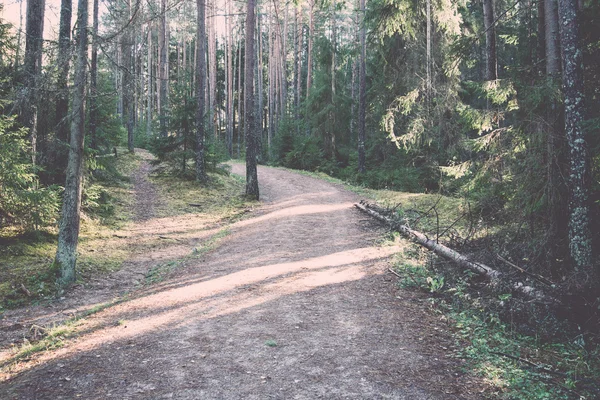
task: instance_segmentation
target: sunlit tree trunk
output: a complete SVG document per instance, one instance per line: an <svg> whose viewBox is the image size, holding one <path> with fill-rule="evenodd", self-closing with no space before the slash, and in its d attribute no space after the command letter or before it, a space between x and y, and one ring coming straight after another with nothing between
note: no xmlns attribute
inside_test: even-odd
<svg viewBox="0 0 600 400"><path fill-rule="evenodd" d="M77 37L77 53L72 100L70 142L69 154L61 214L59 225L58 243L55 261L58 267L58 283L62 288L75 280L78 237L80 226L80 214L81 202L85 114L84 109L87 59L88 19L88 0L78 0Z"/></svg>

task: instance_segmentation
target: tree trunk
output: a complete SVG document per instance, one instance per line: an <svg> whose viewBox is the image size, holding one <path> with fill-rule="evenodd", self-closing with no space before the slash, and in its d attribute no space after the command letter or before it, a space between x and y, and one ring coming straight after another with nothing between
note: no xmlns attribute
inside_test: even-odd
<svg viewBox="0 0 600 400"><path fill-rule="evenodd" d="M545 39L546 71L547 76L554 79L560 78L560 41L559 34L558 11L558 5L557 0L544 0Z"/></svg>
<svg viewBox="0 0 600 400"><path fill-rule="evenodd" d="M226 24L227 30L226 35L227 57L227 146L229 157L233 157L233 128L234 124L233 97L233 85L234 81L233 77L234 73L233 62L233 57L234 53L232 50L232 26L231 21L232 17L231 0L227 0L227 13L231 15L226 16Z"/></svg>
<svg viewBox="0 0 600 400"><path fill-rule="evenodd" d="M71 120L70 145L64 193L60 220L59 225L58 244L55 261L59 269L58 283L62 288L75 280L78 239L80 224L80 214L81 202L85 115L84 108L87 59L88 19L88 0L78 0L77 37L77 56L75 70Z"/></svg>
<svg viewBox="0 0 600 400"><path fill-rule="evenodd" d="M563 55L563 80L565 112L565 129L569 150L570 159L569 188L570 207L569 214L569 244L571 259L576 272L587 276L586 284L598 288L598 273L595 269L592 260L592 241L590 229L590 212L589 195L591 183L588 149L582 125L584 119L583 60L583 51L580 40L579 23L577 9L577 0L560 0L559 7L561 27L560 32L560 39Z"/></svg>
<svg viewBox="0 0 600 400"><path fill-rule="evenodd" d="M57 92L55 117L56 135L58 143L56 158L56 164L59 181L64 181L64 172L66 168L68 156L68 152L67 148L69 132L68 113L69 98L68 93L68 81L70 62L70 50L72 7L72 0L62 0L61 4L59 34L58 53L58 61Z"/></svg>
<svg viewBox="0 0 600 400"><path fill-rule="evenodd" d="M96 136L97 128L97 116L98 112L97 107L97 92L98 62L98 43L99 11L99 0L93 0L93 16L92 39L92 48L90 70L90 80L89 123L90 147L93 149L97 149L97 140Z"/></svg>
<svg viewBox="0 0 600 400"><path fill-rule="evenodd" d="M45 0L28 0L27 5L26 28L26 44L24 66L23 70L24 74L25 88L20 118L21 123L30 130L29 137L30 137L32 152L32 162L36 165L37 139L37 131L38 101L39 97L38 88L38 82L42 64L43 39L44 23Z"/></svg>
<svg viewBox="0 0 600 400"><path fill-rule="evenodd" d="M255 26L255 0L247 0L246 28L245 51L245 98L244 114L245 118L246 162L246 196L256 200L259 200L259 192L257 170L257 155L258 145L257 134L255 124L253 87L254 81L254 66L255 50L254 46Z"/></svg>
<svg viewBox="0 0 600 400"><path fill-rule="evenodd" d="M217 41L216 35L214 15L215 13L215 0L210 0L208 4L209 15L208 22L208 50L209 82L209 109L208 113L210 126L213 131L215 142L218 138L218 134L216 120L217 115L216 102L217 90L216 86L217 82L217 69L216 46L217 48L216 39Z"/></svg>
<svg viewBox="0 0 600 400"><path fill-rule="evenodd" d="M566 256L567 248L563 245L566 237L567 225L564 210L567 206L566 195L562 177L561 164L564 137L561 125L562 114L559 110L556 98L549 98L546 118L547 122L547 174L546 195L548 203L548 240L550 265L555 273L558 268L557 260L562 259ZM551 84L555 83L560 77L560 44L557 0L545 0L543 5L545 26L544 36L545 40L545 61L546 77Z"/></svg>
<svg viewBox="0 0 600 400"><path fill-rule="evenodd" d="M242 87L242 52L241 39L238 45L238 108L238 115L237 148L237 157L239 160L240 156L241 137L244 130L243 125L245 126L245 119L244 115L245 110L244 105Z"/></svg>
<svg viewBox="0 0 600 400"><path fill-rule="evenodd" d="M256 79L257 85L256 89L257 93L257 113L255 117L257 122L256 127L257 131L256 133L258 142L257 155L259 155L261 151L260 146L262 142L263 132L263 128L262 124L263 118L263 108L264 104L263 93L263 46L261 22L260 9L257 12L257 32L256 36L257 44L257 74Z"/></svg>
<svg viewBox="0 0 600 400"><path fill-rule="evenodd" d="M538 38L537 43L537 63L538 65L537 70L542 76L545 69L545 59L546 55L545 50L546 45L545 42L545 9L543 0L538 0L537 3L538 15L537 34Z"/></svg>
<svg viewBox="0 0 600 400"><path fill-rule="evenodd" d="M309 25L307 37L308 41L307 62L307 67L306 98L310 97L309 96L312 83L312 56L313 50L314 28L314 12L315 0L309 0Z"/></svg>
<svg viewBox="0 0 600 400"><path fill-rule="evenodd" d="M431 39L432 41L431 32L431 0L426 0L426 42L427 40L426 47L426 91L428 106L431 99L432 91L432 85L431 66L432 62L431 49Z"/></svg>
<svg viewBox="0 0 600 400"><path fill-rule="evenodd" d="M121 86L123 94L123 117L127 129L128 145L128 149L130 153L134 153L134 141L133 143L134 129L133 123L134 115L134 90L135 80L133 72L134 68L133 61L133 47L134 49L132 21L124 30L121 40L122 74L122 82ZM128 2L128 18L132 18L131 2Z"/></svg>
<svg viewBox="0 0 600 400"><path fill-rule="evenodd" d="M485 79L489 81L498 79L497 66L496 38L494 8L494 0L483 0L484 27L486 36L486 75Z"/></svg>
<svg viewBox="0 0 600 400"><path fill-rule="evenodd" d="M167 61L168 50L167 35L166 0L161 0L161 10L159 24L159 108L160 130L160 135L165 138L168 134L167 129L167 79L168 81Z"/></svg>
<svg viewBox="0 0 600 400"><path fill-rule="evenodd" d="M331 111L329 119L330 120L329 139L329 153L332 160L335 160L336 148L335 138L336 124L336 82L336 69L337 35L336 6L336 1L332 0L331 7L331 29L332 35L331 74Z"/></svg>
<svg viewBox="0 0 600 400"><path fill-rule="evenodd" d="M268 49L269 47L268 66L268 80L269 84L268 93L268 120L267 143L267 149L270 160L272 156L271 151L271 144L275 131L274 131L275 95L276 77L274 55L274 43L273 20L272 16L269 24Z"/></svg>
<svg viewBox="0 0 600 400"><path fill-rule="evenodd" d="M149 139L152 135L152 125L153 103L153 69L152 65L153 61L152 56L153 52L152 37L152 25L150 22L148 25L147 50L147 93L146 116L146 134Z"/></svg>
<svg viewBox="0 0 600 400"><path fill-rule="evenodd" d="M360 50L359 73L359 106L358 129L358 169L359 173L364 173L366 170L366 157L365 153L366 127L366 37L365 14L365 0L360 0L360 7L361 17L360 21L361 25L360 32Z"/></svg>
<svg viewBox="0 0 600 400"><path fill-rule="evenodd" d="M205 182L207 178L205 167L205 98L206 76L206 29L205 6L205 0L197 0L197 24L196 47L197 51L196 86L197 105L196 112L196 180L200 182Z"/></svg>

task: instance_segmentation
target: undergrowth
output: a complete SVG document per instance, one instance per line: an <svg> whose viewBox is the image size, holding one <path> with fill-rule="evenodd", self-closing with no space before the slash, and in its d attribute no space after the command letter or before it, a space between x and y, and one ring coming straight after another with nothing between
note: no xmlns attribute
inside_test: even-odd
<svg viewBox="0 0 600 400"><path fill-rule="evenodd" d="M130 219L128 212L132 203L131 186L128 176L139 164L139 158L123 151L116 160L113 156L87 160L86 166L90 172L84 188L82 204L82 216L78 252L78 278L80 282L93 275L102 274L117 270L127 255L126 250L104 245L106 241L113 238L114 231L125 227ZM4 309L43 302L53 298L57 291L55 283L56 273L52 266L56 250L57 234L57 227L55 225L35 230L25 229L18 226L10 226L0 229L0 313Z"/></svg>
<svg viewBox="0 0 600 400"><path fill-rule="evenodd" d="M490 298L482 283L468 271L449 274L432 255L419 248L414 247L398 255L394 268L399 277L399 286L426 293L432 310L450 321L457 346L453 356L465 360L470 371L482 378L492 388L484 395L488 398L531 400L570 399L597 399L600 394L600 347L593 343L586 343L584 335L578 334L549 338L544 330L546 326L540 327L523 320L523 307L532 307L528 302L515 297L510 292L495 294L495 298ZM529 334L524 333L524 323L530 330ZM540 310L537 315L545 315ZM559 320L552 323L560 325Z"/></svg>

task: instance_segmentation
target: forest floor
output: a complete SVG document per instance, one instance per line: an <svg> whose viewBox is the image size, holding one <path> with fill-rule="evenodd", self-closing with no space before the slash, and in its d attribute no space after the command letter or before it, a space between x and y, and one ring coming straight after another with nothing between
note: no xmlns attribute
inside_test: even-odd
<svg viewBox="0 0 600 400"><path fill-rule="evenodd" d="M154 243L135 254L120 270L95 285L79 285L54 304L7 311L0 330L0 398L5 399L171 399L386 399L481 399L487 384L463 372L461 362L453 356L455 343L448 324L426 309L426 296L398 288L395 276L387 272L392 256L408 244L401 242L384 242L382 228L352 207L358 196L333 183L279 169L259 167L261 202L243 217L225 224L197 213L161 217L162 192L146 177L150 169L147 156L133 176L136 200L132 205L133 223L122 237L132 244L147 241ZM99 309L116 297L120 300L73 323L75 334L61 341L57 348L34 353L13 363L14 338L38 327L42 337L53 323L63 323L68 317ZM244 165L232 164L233 173L244 175Z"/></svg>

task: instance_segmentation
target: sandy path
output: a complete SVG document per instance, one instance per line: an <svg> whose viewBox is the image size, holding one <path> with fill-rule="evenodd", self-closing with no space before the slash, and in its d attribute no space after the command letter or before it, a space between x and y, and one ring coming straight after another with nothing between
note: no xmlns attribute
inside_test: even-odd
<svg viewBox="0 0 600 400"><path fill-rule="evenodd" d="M459 376L457 363L446 357L450 347L445 325L423 311L418 297L397 291L391 275L385 273L390 257L399 248L377 246L376 241L381 235L372 222L351 208L356 196L330 183L277 169L259 168L263 204L251 217L235 224L220 246L205 258L190 265L176 277L136 299L105 310L88 320L79 339L65 348L41 355L29 370L0 385L0 399L17 399L271 399L478 399L466 391L468 377ZM233 165L234 173L243 173L243 166Z"/></svg>

